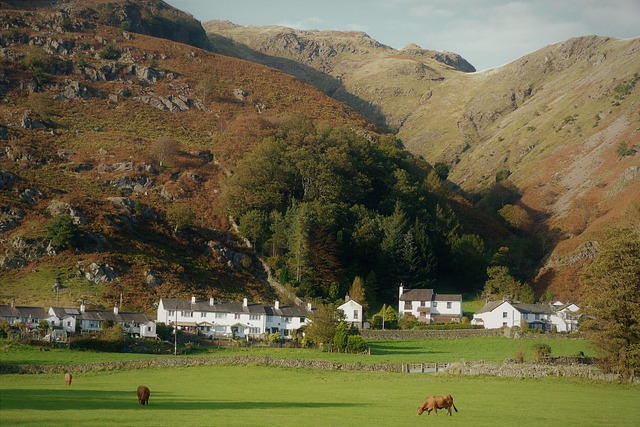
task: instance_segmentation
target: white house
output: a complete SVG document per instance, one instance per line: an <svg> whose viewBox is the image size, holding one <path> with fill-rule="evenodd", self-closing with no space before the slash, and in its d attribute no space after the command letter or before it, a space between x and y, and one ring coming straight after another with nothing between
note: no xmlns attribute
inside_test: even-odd
<svg viewBox="0 0 640 427"><path fill-rule="evenodd" d="M48 313L47 320L51 327L58 329L63 329L68 333L72 333L76 331L76 319L80 314L80 309L75 308L50 307Z"/></svg>
<svg viewBox="0 0 640 427"><path fill-rule="evenodd" d="M362 305L351 299L347 295L346 302L338 307L338 310L341 310L344 314L344 322L348 325L352 325L358 328L358 329L362 329L364 324L364 314Z"/></svg>
<svg viewBox="0 0 640 427"><path fill-rule="evenodd" d="M245 297L242 302L218 302L213 299L197 301L193 296L191 300L174 298L162 298L158 305L157 320L168 325L175 325L180 329L193 332L197 332L207 336L241 337L239 338L256 337L278 332L285 338L291 338L294 332L309 323L309 316L312 312L310 304L306 307L298 306L281 306L277 300L273 306L260 304L249 304Z"/></svg>
<svg viewBox="0 0 640 427"><path fill-rule="evenodd" d="M400 285L399 292L399 302L398 307L399 319L406 314L413 314L420 322L431 323L454 322L460 322L462 318L462 294L437 294L431 289L415 289L409 290Z"/></svg>
<svg viewBox="0 0 640 427"><path fill-rule="evenodd" d="M481 325L488 329L494 329L504 327L521 327L522 322L526 322L530 329L540 329L544 331L551 331L555 325L557 332L568 332L577 330L577 316L578 306L574 304L559 304L539 303L535 304L519 303L504 300L502 301L493 301L488 303L475 313L471 323L477 325Z"/></svg>
<svg viewBox="0 0 640 427"><path fill-rule="evenodd" d="M555 315L551 319L553 324L558 332L575 332L578 328L578 320L580 316L577 313L580 307L573 303L564 304L558 301L553 304L555 311Z"/></svg>
<svg viewBox="0 0 640 427"><path fill-rule="evenodd" d="M83 331L99 331L103 328L103 323L109 321L116 325L120 325L126 334L137 337L156 337L156 325L154 319L142 313L134 312L122 312L116 307L112 310L87 310L83 303L79 309L74 308L52 307L49 308L47 320L53 328L59 328L63 329L67 332L75 332L77 326Z"/></svg>

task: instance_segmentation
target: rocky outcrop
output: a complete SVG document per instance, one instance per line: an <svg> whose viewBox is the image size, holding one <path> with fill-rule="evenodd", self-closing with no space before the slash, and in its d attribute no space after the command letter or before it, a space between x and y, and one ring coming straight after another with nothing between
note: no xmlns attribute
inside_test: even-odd
<svg viewBox="0 0 640 427"><path fill-rule="evenodd" d="M138 1L103 1L96 5L83 5L78 2L69 5L68 10L71 16L92 22L121 28L128 32L133 32L176 41L204 49L210 49L210 44L202 25L191 15L175 8L160 0L142 0Z"/></svg>
<svg viewBox="0 0 640 427"><path fill-rule="evenodd" d="M11 207L0 207L0 235L9 231L17 227L20 220L25 216L25 212L20 209Z"/></svg>
<svg viewBox="0 0 640 427"><path fill-rule="evenodd" d="M90 282L94 284L102 284L106 283L111 282L117 277L115 270L108 264L101 264L93 262L85 269L83 268L81 262L78 266L79 271L81 275L85 277Z"/></svg>
<svg viewBox="0 0 640 427"><path fill-rule="evenodd" d="M31 262L47 255L50 256L55 255L55 250L47 239L33 238L24 238L21 236L15 236L10 241L10 247L6 250L4 255L0 259L0 268L9 269L18 269L24 267Z"/></svg>
<svg viewBox="0 0 640 427"><path fill-rule="evenodd" d="M69 204L58 200L53 200L50 204L48 208L49 212L53 215L56 216L65 214L70 216L72 219L74 224L87 224L88 222L86 218L82 212L78 209L74 208Z"/></svg>

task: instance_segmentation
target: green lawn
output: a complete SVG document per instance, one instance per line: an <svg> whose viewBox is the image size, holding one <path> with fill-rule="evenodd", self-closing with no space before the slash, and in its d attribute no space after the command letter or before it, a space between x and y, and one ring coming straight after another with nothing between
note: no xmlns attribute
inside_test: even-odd
<svg viewBox="0 0 640 427"><path fill-rule="evenodd" d="M370 425L393 426L453 425L468 426L631 426L640 424L639 387L565 378L529 379L365 372L324 371L253 366L213 366L166 369L153 369L75 374L72 386L65 386L62 374L4 375L0 376L0 426L174 426L178 425L201 426L365 426ZM427 394L452 393L458 412L447 418L444 414L416 417L416 409ZM151 389L150 406L138 406L135 390L142 383Z"/></svg>
<svg viewBox="0 0 640 427"><path fill-rule="evenodd" d="M503 337L464 338L458 339L427 339L396 341L370 341L371 355L363 355L328 353L308 349L268 348L228 348L212 349L194 348L193 355L217 355L228 356L244 354L303 359L324 360L343 363L439 363L480 360L491 361L502 361L507 358L513 358L520 347L525 355L525 360L531 360L534 344L542 342L550 345L553 356L574 356L581 352L588 356L596 355L588 341L581 339L553 339L541 337L514 340ZM154 355L123 353L104 353L58 349L46 351L18 345L0 344L0 362L10 364L82 364L107 361L135 360L162 357L173 357L170 355Z"/></svg>

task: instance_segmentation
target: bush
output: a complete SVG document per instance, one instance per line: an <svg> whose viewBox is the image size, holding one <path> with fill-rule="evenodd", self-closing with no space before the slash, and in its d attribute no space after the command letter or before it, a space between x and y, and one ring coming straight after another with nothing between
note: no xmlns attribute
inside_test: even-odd
<svg viewBox="0 0 640 427"><path fill-rule="evenodd" d="M524 361L524 352L522 348L522 343L519 343L518 348L514 356L515 361L519 363L523 363Z"/></svg>
<svg viewBox="0 0 640 427"><path fill-rule="evenodd" d="M99 53L100 58L105 59L111 59L109 60L117 59L119 55L118 51L113 44L114 43L108 43Z"/></svg>
<svg viewBox="0 0 640 427"><path fill-rule="evenodd" d="M511 171L508 169L504 168L496 172L495 178L496 182L500 182L505 180L511 175Z"/></svg>
<svg viewBox="0 0 640 427"><path fill-rule="evenodd" d="M272 344L279 343L281 340L281 336L280 332L276 332L271 334L268 336L268 342Z"/></svg>
<svg viewBox="0 0 640 427"><path fill-rule="evenodd" d="M11 326L8 321L4 320L0 320L0 338L6 338L10 337L11 333Z"/></svg>
<svg viewBox="0 0 640 427"><path fill-rule="evenodd" d="M368 344L364 338L360 335L349 335L347 342L346 351L353 353L360 353L366 351L368 348Z"/></svg>
<svg viewBox="0 0 640 427"><path fill-rule="evenodd" d="M538 343L533 346L533 351L534 359L538 362L544 361L546 358L550 356L551 352L551 348L548 344L542 343Z"/></svg>
<svg viewBox="0 0 640 427"><path fill-rule="evenodd" d="M348 340L349 334L348 330L343 322L341 322L337 325L334 336L333 341L334 346L340 351L344 351L348 344Z"/></svg>
<svg viewBox="0 0 640 427"><path fill-rule="evenodd" d="M398 321L398 326L400 329L407 330L412 329L418 323L418 319L414 315L410 314L405 314L405 315L401 317Z"/></svg>

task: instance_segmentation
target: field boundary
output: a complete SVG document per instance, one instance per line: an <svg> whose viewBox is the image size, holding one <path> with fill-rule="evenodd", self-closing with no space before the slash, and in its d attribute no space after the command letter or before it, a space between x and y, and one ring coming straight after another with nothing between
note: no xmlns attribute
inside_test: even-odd
<svg viewBox="0 0 640 427"><path fill-rule="evenodd" d="M179 356L145 360L95 363L75 365L56 364L52 365L36 364L0 364L0 374L28 374L103 371L222 365L248 365L303 369L409 373L447 373L452 375L520 377L525 378L560 377L573 377L607 381L620 381L620 375L605 373L595 365L579 363L555 363L551 361L547 363L520 363L510 360L499 363L476 361L472 362L409 364L383 364L347 363L262 356L187 357ZM634 379L633 384L640 384L640 379Z"/></svg>

